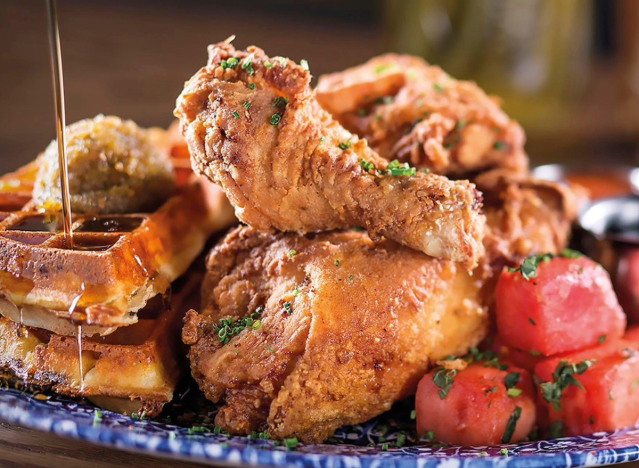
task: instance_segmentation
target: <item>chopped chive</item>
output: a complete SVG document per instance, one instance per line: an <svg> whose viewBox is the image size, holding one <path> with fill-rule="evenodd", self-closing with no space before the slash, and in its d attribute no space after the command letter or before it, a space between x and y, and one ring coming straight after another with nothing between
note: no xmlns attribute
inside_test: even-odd
<svg viewBox="0 0 639 468"><path fill-rule="evenodd" d="M247 111L250 108L251 104L249 101L244 101L243 106Z"/></svg>
<svg viewBox="0 0 639 468"><path fill-rule="evenodd" d="M272 115L270 119L270 124L274 126L278 125L281 119L282 115L281 113L277 112Z"/></svg>
<svg viewBox="0 0 639 468"><path fill-rule="evenodd" d="M256 86L255 83L249 83L248 86L251 90L254 90Z"/></svg>
<svg viewBox="0 0 639 468"><path fill-rule="evenodd" d="M232 116L237 119L241 118L240 117L239 113L235 110L231 112Z"/></svg>

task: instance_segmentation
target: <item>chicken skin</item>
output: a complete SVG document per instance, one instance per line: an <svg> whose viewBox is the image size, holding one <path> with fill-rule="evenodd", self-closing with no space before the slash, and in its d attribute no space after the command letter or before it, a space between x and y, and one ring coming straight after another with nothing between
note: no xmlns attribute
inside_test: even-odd
<svg viewBox="0 0 639 468"><path fill-rule="evenodd" d="M225 401L214 422L231 433L242 434L266 428L273 438L297 437L304 442L322 442L341 425L362 422L389 409L394 402L413 393L419 380L432 363L451 354L464 354L484 337L488 327L488 314L479 294L480 281L454 262L433 258L389 240L374 242L365 233L352 230L305 235L290 233L267 234L243 226L231 232L209 255L207 277L203 286L203 312L190 311L185 320L182 340L189 345L192 374L207 397L214 402Z"/></svg>
<svg viewBox="0 0 639 468"><path fill-rule="evenodd" d="M494 168L504 168L514 172L527 172L528 159L524 150L525 136L521 127L501 110L496 100L485 94L475 83L455 80L438 67L429 65L420 58L402 55L387 54L372 59L361 65L340 72L321 76L316 91L317 101L347 129L368 140L371 147L387 160L398 160L422 168L427 168L436 173L459 177Z"/></svg>
<svg viewBox="0 0 639 468"><path fill-rule="evenodd" d="M481 213L481 196L468 181L452 181L437 175L418 172L413 168L384 160L362 140L345 129L320 107L309 85L309 69L281 57L271 58L255 46L240 52L226 42L209 47L209 62L186 85L177 102L176 114L180 119L182 132L190 150L194 170L219 184L223 188L242 222L262 231L274 229L303 233L362 225L375 240L383 236L434 257L460 262L467 268L474 267L483 252L482 236L485 219Z"/></svg>

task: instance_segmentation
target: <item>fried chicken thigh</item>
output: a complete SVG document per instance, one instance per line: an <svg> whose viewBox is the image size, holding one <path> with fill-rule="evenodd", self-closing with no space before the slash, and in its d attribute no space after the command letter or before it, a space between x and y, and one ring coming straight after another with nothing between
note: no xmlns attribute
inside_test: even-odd
<svg viewBox="0 0 639 468"><path fill-rule="evenodd" d="M460 262L467 268L475 266L483 251L482 240L484 218L481 212L481 196L468 181L450 181L444 177L391 166L363 141L345 129L320 107L309 85L310 75L308 69L281 57L269 58L260 48L250 47L245 51L237 51L230 44L222 43L209 47L209 62L186 85L177 103L176 114L180 119L182 132L191 152L194 170L222 186L241 221L260 230L275 229L302 233L348 227L354 225L365 227L374 239L383 236L432 256Z"/></svg>
<svg viewBox="0 0 639 468"><path fill-rule="evenodd" d="M420 378L435 361L451 354L463 354L482 339L487 331L488 316L478 291L482 283L454 262L433 258L389 240L374 242L364 232L340 231L302 236L294 233L267 234L243 226L230 233L211 253L208 259L208 276L203 286L204 300L202 313L188 312L182 339L189 345L192 374L207 397L214 402L225 400L214 422L231 433L244 434L267 428L273 438L297 437L304 442L322 442L343 424L362 422L389 409L394 402L413 393ZM260 323L251 322L234 335L227 330L235 328L239 318L251 315ZM231 325L219 320L234 319Z"/></svg>
<svg viewBox="0 0 639 468"><path fill-rule="evenodd" d="M387 54L372 59L361 65L340 72L321 76L316 91L317 101L347 129L366 139L374 150L388 160L397 159L415 166L427 168L437 173L458 177L493 168L506 168L515 172L527 172L528 160L524 150L525 136L521 127L501 110L495 98L488 96L475 83L455 80L438 67L429 65L420 58L402 55Z"/></svg>

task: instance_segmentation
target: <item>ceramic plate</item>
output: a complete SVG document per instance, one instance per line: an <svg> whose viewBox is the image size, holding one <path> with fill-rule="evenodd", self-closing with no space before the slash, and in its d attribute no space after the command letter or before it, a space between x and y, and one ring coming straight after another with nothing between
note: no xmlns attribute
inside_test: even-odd
<svg viewBox="0 0 639 468"><path fill-rule="evenodd" d="M319 445L300 444L293 449L269 440L233 436L217 433L212 422L217 410L194 389L188 386L179 390L174 402L168 406L160 417L153 420L97 410L92 405L53 395L35 394L24 389L0 388L0 418L25 426L87 441L159 456L171 456L193 461L232 465L288 466L328 468L388 467L403 468L478 468L482 467L529 468L541 467L550 468L591 466L631 461L639 459L639 429L633 428L584 436L489 447L432 447L414 443L414 435L410 432L415 423L410 420L410 405L398 404L389 412L365 424L341 428L328 443Z"/></svg>

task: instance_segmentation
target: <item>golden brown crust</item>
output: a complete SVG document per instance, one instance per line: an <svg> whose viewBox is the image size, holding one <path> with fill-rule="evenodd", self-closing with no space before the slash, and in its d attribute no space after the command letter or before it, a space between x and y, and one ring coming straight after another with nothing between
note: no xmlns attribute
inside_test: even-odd
<svg viewBox="0 0 639 468"><path fill-rule="evenodd" d="M234 433L245 434L264 427L276 438L295 436L306 442L322 442L340 425L364 421L388 409L394 401L411 394L431 362L452 354L462 354L485 336L488 318L479 296L480 281L452 262L432 258L388 240L375 243L363 232L344 231L307 235L262 233L246 227L233 230L209 255L207 280L203 283L203 313L188 312L182 338L189 345L192 374L209 399L225 402L216 419L217 424ZM220 319L244 317L263 307L260 328L245 329L223 346L214 327Z"/></svg>
<svg viewBox="0 0 639 468"><path fill-rule="evenodd" d="M124 226L130 222L135 228L131 231L123 228L121 232L88 232L82 225L84 221L92 222L93 215L76 216L74 226L77 249L65 249L61 232L50 233L43 224L39 232L24 230L22 222L43 218L27 203L26 207L11 205L17 194L26 194L18 199L24 203L27 190L32 185L32 164L15 173L3 177L0 187L0 207L10 210L0 214L0 296L15 309L23 308L26 315L33 309L50 316L50 321L40 320L40 325L58 333L69 328L60 322L72 319L76 322L94 326L96 331L105 333L119 326L129 325L138 321L135 313L152 297L164 291L172 281L182 274L201 251L210 233L230 225L235 218L223 192L205 180L194 177L184 184L161 206L154 212L128 215L103 215L102 219L112 219ZM57 218L57 213L45 213L44 217ZM107 250L90 248L111 245ZM0 306L0 311L8 309Z"/></svg>
<svg viewBox="0 0 639 468"><path fill-rule="evenodd" d="M171 400L176 383L184 371L184 364L180 355L179 326L185 310L193 306L193 299L197 299L197 288L201 280L201 273L191 273L171 295L170 308L164 307L161 298L157 298L141 312L145 316L134 325L121 328L108 337L82 338L83 386L80 379L77 342L76 338L58 335L42 330L22 326L0 316L0 368L3 373L15 376L28 385L33 385L70 396L82 396L90 399L100 406L119 411L143 411L150 417L159 414L164 404Z"/></svg>
<svg viewBox="0 0 639 468"><path fill-rule="evenodd" d="M461 262L469 268L474 266L482 253L481 241L484 219L480 213L481 199L474 186L466 181L453 182L437 175L418 173L414 177L381 175L377 171L387 169L387 162L368 147L365 141L347 131L319 106L309 86L310 73L287 59L269 58L261 49L254 47L239 52L226 43L209 47L210 62L188 82L177 103L176 115L180 117L183 135L189 146L195 170L221 185L233 205L240 220L260 230L274 229L302 232L341 228L353 225L363 226L375 237L384 236L433 256ZM239 60L237 65L225 68L219 64L232 58ZM361 160L372 164L377 170L363 169ZM275 114L282 119L275 125L269 123Z"/></svg>
<svg viewBox="0 0 639 468"><path fill-rule="evenodd" d="M425 167L437 173L461 176L483 170L500 167L523 173L527 171L528 159L523 148L525 137L522 128L501 110L496 99L487 95L474 83L455 80L438 67L429 65L420 58L403 55L387 54L374 58L361 65L339 72L321 76L316 91L318 102L349 130L368 140L371 147L388 160L398 159L419 167Z"/></svg>

